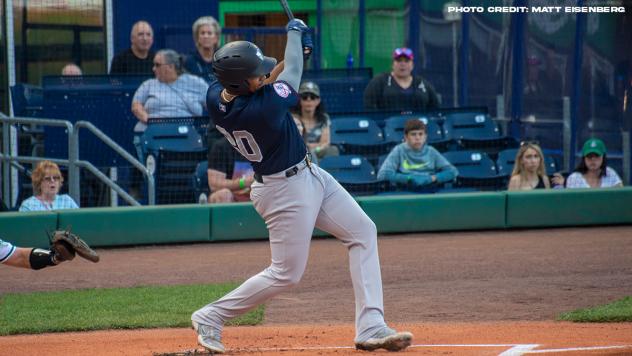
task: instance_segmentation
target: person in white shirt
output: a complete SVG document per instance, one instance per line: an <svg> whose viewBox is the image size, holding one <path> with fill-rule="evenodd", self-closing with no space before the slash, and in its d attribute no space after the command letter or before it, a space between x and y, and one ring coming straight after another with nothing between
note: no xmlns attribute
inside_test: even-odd
<svg viewBox="0 0 632 356"><path fill-rule="evenodd" d="M568 178L566 184L566 188L598 188L619 187L623 186L622 180L618 175L615 170L607 166L606 147L602 140L595 138L591 138L584 143L582 151L582 159L574 172Z"/></svg>

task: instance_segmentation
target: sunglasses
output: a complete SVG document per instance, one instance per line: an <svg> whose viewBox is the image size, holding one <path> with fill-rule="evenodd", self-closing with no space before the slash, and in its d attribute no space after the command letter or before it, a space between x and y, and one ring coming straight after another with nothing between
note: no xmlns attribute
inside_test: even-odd
<svg viewBox="0 0 632 356"><path fill-rule="evenodd" d="M315 100L320 98L320 97L310 93L305 93L307 94L301 94L301 99L306 100Z"/></svg>
<svg viewBox="0 0 632 356"><path fill-rule="evenodd" d="M521 147L527 145L538 145L539 147L539 141L533 140L528 140L526 141L521 141L520 144Z"/></svg>
<svg viewBox="0 0 632 356"><path fill-rule="evenodd" d="M404 47L403 48L399 48L395 49L393 54L393 58L398 59L400 58L398 57L404 57L410 60L411 59L413 58L413 53L411 49Z"/></svg>
<svg viewBox="0 0 632 356"><path fill-rule="evenodd" d="M50 182L57 182L61 181L61 176L55 175L57 176L46 176L42 179L45 181Z"/></svg>

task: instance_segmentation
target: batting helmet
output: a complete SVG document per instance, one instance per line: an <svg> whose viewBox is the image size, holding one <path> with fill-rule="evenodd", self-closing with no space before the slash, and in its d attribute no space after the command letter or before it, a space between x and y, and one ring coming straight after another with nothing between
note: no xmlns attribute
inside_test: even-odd
<svg viewBox="0 0 632 356"><path fill-rule="evenodd" d="M225 45L215 52L213 59L213 72L220 83L232 94L243 95L249 93L249 87L247 79L264 75L269 74L277 63L276 59L264 56L260 49L253 43L246 41L234 41Z"/></svg>

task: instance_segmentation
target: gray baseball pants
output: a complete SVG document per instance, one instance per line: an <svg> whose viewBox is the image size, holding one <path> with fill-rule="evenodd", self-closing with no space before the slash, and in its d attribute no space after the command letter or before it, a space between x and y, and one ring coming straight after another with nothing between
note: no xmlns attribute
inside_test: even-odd
<svg viewBox="0 0 632 356"><path fill-rule="evenodd" d="M301 169L296 175L287 178L283 172L263 177L263 183L253 182L251 196L255 208L265 221L268 229L272 260L271 265L220 299L201 308L192 315L192 320L221 330L225 322L246 312L298 283L307 265L311 237L315 226L341 240L348 250L351 277L355 295L356 315L356 342L365 341L384 326L382 283L377 244L377 233L375 225L346 190L328 173L313 164L308 167L304 161L297 166Z"/></svg>

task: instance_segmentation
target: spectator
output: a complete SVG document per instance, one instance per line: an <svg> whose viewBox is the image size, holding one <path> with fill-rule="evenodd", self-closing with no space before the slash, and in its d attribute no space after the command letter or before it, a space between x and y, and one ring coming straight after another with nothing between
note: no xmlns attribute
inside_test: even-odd
<svg viewBox="0 0 632 356"><path fill-rule="evenodd" d="M64 180L58 165L53 162L45 160L38 163L31 175L34 196L27 199L22 202L19 211L40 211L64 209L75 209L79 208L75 201L69 196L65 194L60 195L59 192Z"/></svg>
<svg viewBox="0 0 632 356"><path fill-rule="evenodd" d="M73 63L68 63L62 68L61 75L64 76L79 76L83 75L82 71L80 67Z"/></svg>
<svg viewBox="0 0 632 356"><path fill-rule="evenodd" d="M221 34L221 27L215 18L211 16L205 16L197 19L192 26L193 37L196 48L186 59L184 65L185 70L189 73L200 77L210 84L215 78L212 68L212 62L213 56L219 45L219 41Z"/></svg>
<svg viewBox="0 0 632 356"><path fill-rule="evenodd" d="M405 123L404 132L404 142L397 145L393 149L389 154L379 170L377 178L380 180L387 180L394 184L411 186L416 189L430 187L434 184L441 184L454 180L458 174L458 170L442 155L434 148L426 144L427 134L426 126L423 121L416 119L410 119Z"/></svg>
<svg viewBox="0 0 632 356"><path fill-rule="evenodd" d="M153 62L155 53L151 49L153 42L153 30L150 24L145 21L138 21L133 26L131 32L131 47L128 49L119 53L112 59L110 71L110 75L129 74L144 74L151 75Z"/></svg>
<svg viewBox="0 0 632 356"><path fill-rule="evenodd" d="M582 151L582 159L573 173L567 178L566 188L596 188L619 187L623 186L622 181L614 169L607 166L606 147L602 140L595 138L591 138L584 143Z"/></svg>
<svg viewBox="0 0 632 356"><path fill-rule="evenodd" d="M208 181L211 194L209 198L209 203L224 203L250 201L249 197L250 187L254 181L253 177L254 173L249 162L238 158L243 158L231 145L226 139L220 139L215 142L209 151L208 158Z"/></svg>
<svg viewBox="0 0 632 356"><path fill-rule="evenodd" d="M134 140L139 159L143 162L144 158L140 149L140 137L146 128L149 118L160 118L181 117L202 116L206 106L206 92L208 88L208 84L198 77L183 72L181 57L175 50L166 49L156 52L153 69L156 78L145 80L137 90L132 100L132 112L138 120L134 130L135 135Z"/></svg>
<svg viewBox="0 0 632 356"><path fill-rule="evenodd" d="M53 252L48 250L37 248L24 248L15 246L0 239L0 264L5 264L9 266L25 268L29 268L34 270L38 270L50 266L54 266L64 261L66 261Z"/></svg>
<svg viewBox="0 0 632 356"><path fill-rule="evenodd" d="M507 190L513 191L539 189L547 189L551 187L551 182L547 176L544 161L544 156L542 150L536 143L528 142L523 142L516 155L515 162ZM560 174L556 173L551 181L555 187L563 187L564 179Z"/></svg>
<svg viewBox="0 0 632 356"><path fill-rule="evenodd" d="M364 104L367 109L390 110L396 110L404 112L409 112L413 111L418 112L429 111L438 109L440 103L434 88L429 82L418 75L413 76L412 72L414 67L413 60L414 56L410 48L396 48L393 53L392 71L379 74L370 81L364 93Z"/></svg>
<svg viewBox="0 0 632 356"><path fill-rule="evenodd" d="M306 143L310 151L315 156L320 159L327 156L338 155L339 151L337 147L330 145L330 120L329 116L325 111L324 105L321 101L320 90L317 84L310 81L302 83L299 88L300 100L297 106L293 111L293 116L299 119L302 125Z"/></svg>

